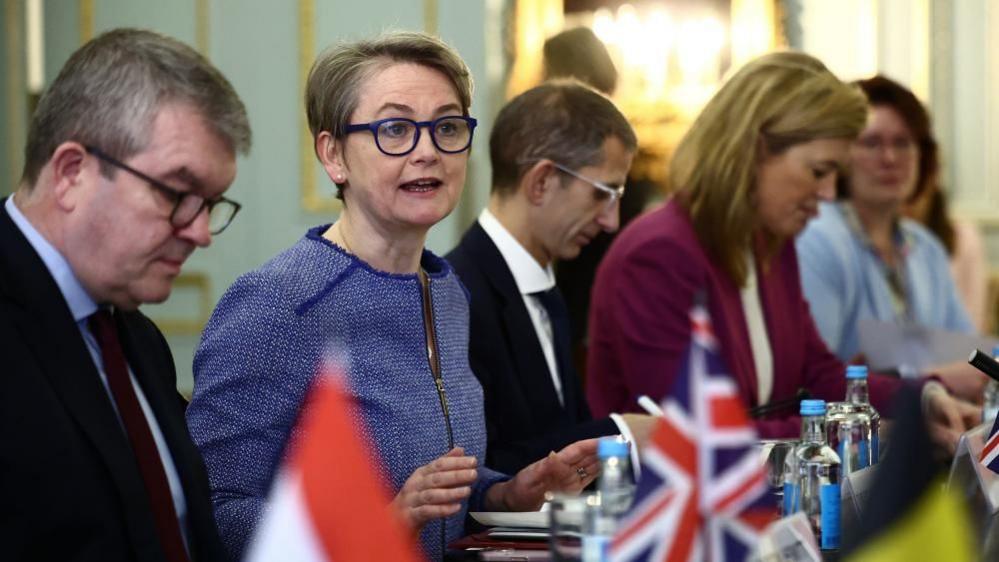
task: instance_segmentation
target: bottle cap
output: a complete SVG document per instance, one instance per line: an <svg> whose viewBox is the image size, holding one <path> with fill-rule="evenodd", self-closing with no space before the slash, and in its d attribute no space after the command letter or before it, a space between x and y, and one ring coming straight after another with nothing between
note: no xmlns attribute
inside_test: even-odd
<svg viewBox="0 0 999 562"><path fill-rule="evenodd" d="M810 400L802 400L800 404L800 414L803 416L812 416L825 415L826 411L826 404L824 400L808 399Z"/></svg>
<svg viewBox="0 0 999 562"><path fill-rule="evenodd" d="M867 378L868 374L868 367L865 365L849 365L846 369L846 379L860 379Z"/></svg>
<svg viewBox="0 0 999 562"><path fill-rule="evenodd" d="M629 454L628 444L626 442L620 441L615 437L604 437L599 440L598 445L598 456L600 459L604 459L612 457L628 456Z"/></svg>
<svg viewBox="0 0 999 562"><path fill-rule="evenodd" d="M995 358L999 357L999 345L995 345L992 350L992 354L993 358Z"/></svg>

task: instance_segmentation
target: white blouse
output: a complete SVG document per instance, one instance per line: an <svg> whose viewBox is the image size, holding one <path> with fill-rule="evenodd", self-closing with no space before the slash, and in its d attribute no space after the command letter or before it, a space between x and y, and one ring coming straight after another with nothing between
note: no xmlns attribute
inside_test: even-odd
<svg viewBox="0 0 999 562"><path fill-rule="evenodd" d="M746 320L757 378L758 392L758 405L769 403L773 387L773 358L759 294L758 279L755 260L750 252L748 263L748 273L745 287L741 291L741 299Z"/></svg>

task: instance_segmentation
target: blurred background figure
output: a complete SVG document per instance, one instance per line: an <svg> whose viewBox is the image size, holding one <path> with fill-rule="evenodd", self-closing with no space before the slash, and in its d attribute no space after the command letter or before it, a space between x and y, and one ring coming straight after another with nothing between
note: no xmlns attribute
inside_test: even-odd
<svg viewBox="0 0 999 562"><path fill-rule="evenodd" d="M545 42L543 52L543 79L575 78L612 97L617 85L618 73L605 46L589 27L579 27L564 31L551 37ZM617 231L602 231L574 258L561 260L556 263L556 284L565 298L571 327L570 341L575 367L585 380L585 373L590 295L597 267L613 241ZM652 182L628 180L619 205L619 226L622 228L643 211L656 192L656 186Z"/></svg>
<svg viewBox="0 0 999 562"><path fill-rule="evenodd" d="M820 61L802 53L784 52L761 56L740 69L707 104L677 148L669 174L675 196L662 207L639 218L621 233L598 271L591 307L591 345L587 395L595 416L631 408L642 393L659 400L669 393L691 336L688 312L698 295L704 295L724 359L738 384L742 400L749 406L788 404L788 408L756 422L761 436L792 436L800 429L792 414L799 388L828 401L843 400L845 365L830 352L817 332L802 293L794 239L817 212L819 202L833 200L837 178L845 170L850 144L864 127L868 106L861 92L840 82ZM937 382L922 387L937 442L952 451L960 434L981 411L952 399ZM872 374L870 382L872 404L887 412L889 400L903 382Z"/></svg>
<svg viewBox="0 0 999 562"><path fill-rule="evenodd" d="M618 74L613 62L605 46L589 27L578 27L556 34L545 41L543 51L542 70L543 80L562 78L575 78L601 92L609 96L613 94L617 86Z"/></svg>
<svg viewBox="0 0 999 562"><path fill-rule="evenodd" d="M944 247L949 258L951 274L961 300L975 329L979 332L993 331L995 319L989 317L987 298L988 265L985 244L979 227L973 222L954 217L950 214L947 195L937 179L939 174L927 179L928 185L906 205L903 212L909 217L921 223L935 235Z"/></svg>
<svg viewBox="0 0 999 562"><path fill-rule="evenodd" d="M869 319L968 333L976 332L961 302L949 270L947 252L937 238L927 228L903 216L904 205L932 190L939 172L938 146L932 135L929 114L911 91L886 77L878 76L857 83L867 96L870 104L866 126L850 150L851 171L837 185L838 202L820 204L820 216L804 232L798 241L803 287L821 336L832 351L843 361L861 360L858 322ZM987 378L962 362L925 369L940 374L954 391L969 400L978 401ZM903 375L918 375L914 367L902 365Z"/></svg>

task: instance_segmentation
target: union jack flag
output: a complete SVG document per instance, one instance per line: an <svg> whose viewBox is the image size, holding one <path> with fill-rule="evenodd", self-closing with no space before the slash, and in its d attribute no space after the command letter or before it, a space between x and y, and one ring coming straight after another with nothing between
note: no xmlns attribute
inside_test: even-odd
<svg viewBox="0 0 999 562"><path fill-rule="evenodd" d="M699 303L691 310L692 335L690 346L670 394L662 402L664 416L642 454L642 469L632 509L622 522L611 546L611 561L667 561L672 562L745 560L765 527L775 519L774 503L767 492L764 467L756 443L756 434L733 381L724 366L706 309Z"/></svg>
<svg viewBox="0 0 999 562"><path fill-rule="evenodd" d="M990 432L989 436L985 443L979 460L985 467L994 472L999 473L999 430L999 417L997 417Z"/></svg>

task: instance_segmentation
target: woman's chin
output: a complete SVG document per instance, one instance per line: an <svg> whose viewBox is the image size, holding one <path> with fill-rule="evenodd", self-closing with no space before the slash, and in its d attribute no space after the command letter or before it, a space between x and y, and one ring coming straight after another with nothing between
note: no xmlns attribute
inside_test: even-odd
<svg viewBox="0 0 999 562"><path fill-rule="evenodd" d="M800 216L790 217L779 224L768 226L763 226L764 231L774 238L780 240L787 240L795 238L804 231L812 217L808 215L802 214Z"/></svg>
<svg viewBox="0 0 999 562"><path fill-rule="evenodd" d="M416 212L409 213L404 219L404 222L415 228L429 229L443 220L452 212L453 206L443 209L427 209L422 211L412 210Z"/></svg>

